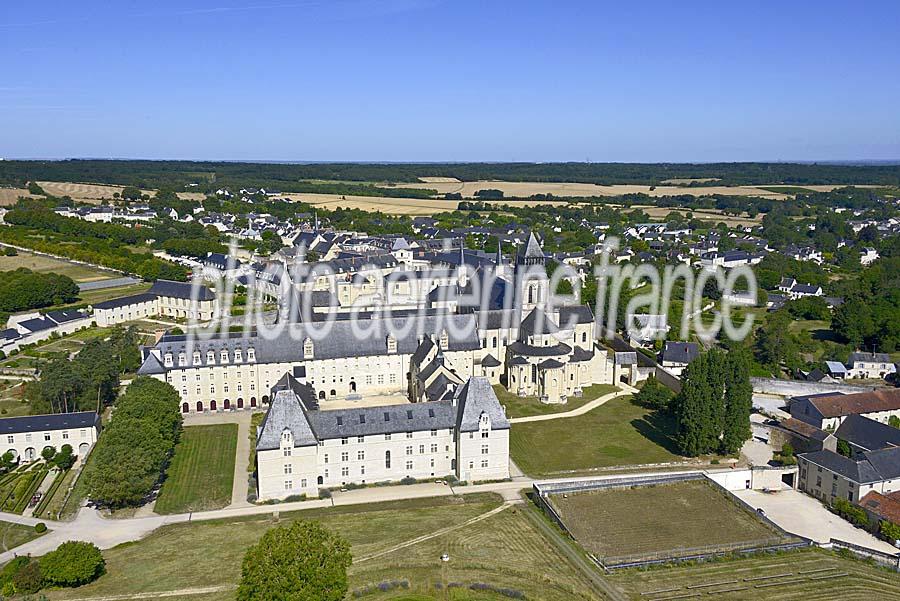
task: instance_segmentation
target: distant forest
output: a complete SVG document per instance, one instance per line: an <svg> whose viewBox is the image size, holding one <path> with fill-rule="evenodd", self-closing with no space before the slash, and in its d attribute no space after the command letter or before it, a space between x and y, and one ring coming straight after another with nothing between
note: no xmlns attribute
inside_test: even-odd
<svg viewBox="0 0 900 601"><path fill-rule="evenodd" d="M362 182L417 182L419 177L453 177L465 181L488 180L547 182L576 182L602 184L629 184L658 185L669 179L717 179L716 185L782 184L786 185L823 184L874 184L900 187L900 165L862 165L771 163L717 163L697 164L675 163L642 164L634 163L423 163L397 164L357 163L312 163L304 164L125 160L64 160L60 161L0 161L0 185L22 185L27 181L40 180L114 184L144 188L183 188L188 184L198 184L197 191L210 191L220 187L262 187L284 192L328 192L342 194L425 196L434 192L407 188L375 189Z"/></svg>

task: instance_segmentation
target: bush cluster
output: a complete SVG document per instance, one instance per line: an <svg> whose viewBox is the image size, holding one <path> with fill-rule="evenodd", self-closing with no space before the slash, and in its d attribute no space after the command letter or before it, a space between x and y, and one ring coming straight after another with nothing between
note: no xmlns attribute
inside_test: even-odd
<svg viewBox="0 0 900 601"><path fill-rule="evenodd" d="M62 544L55 550L35 560L26 556L18 556L0 569L0 593L5 597L34 594L45 587L75 587L90 583L105 572L105 561L99 549L91 543L76 541L70 541Z"/></svg>

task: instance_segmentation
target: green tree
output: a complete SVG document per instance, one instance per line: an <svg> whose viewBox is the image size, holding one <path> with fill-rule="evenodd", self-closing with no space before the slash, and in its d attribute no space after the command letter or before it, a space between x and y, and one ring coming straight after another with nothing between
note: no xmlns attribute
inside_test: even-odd
<svg viewBox="0 0 900 601"><path fill-rule="evenodd" d="M838 453L839 454L846 457L850 457L852 453L852 450L847 440L838 439L836 448Z"/></svg>
<svg viewBox="0 0 900 601"><path fill-rule="evenodd" d="M78 541L69 541L62 544L55 550L40 558L40 568L45 584L52 586L75 587L91 582L103 574L105 567L105 561L100 551L93 543Z"/></svg>
<svg viewBox="0 0 900 601"><path fill-rule="evenodd" d="M722 453L733 454L738 452L745 441L751 437L750 416L752 409L752 386L750 382L749 369L750 360L745 351L733 348L727 355L726 362L726 380L724 394L724 413L721 446Z"/></svg>
<svg viewBox="0 0 900 601"><path fill-rule="evenodd" d="M237 592L237 601L341 601L347 592L347 570L352 560L349 544L341 537L329 531L318 522L298 520L290 525L270 529L257 544L248 549L243 561L241 582Z"/></svg>
<svg viewBox="0 0 900 601"><path fill-rule="evenodd" d="M40 565L37 561L30 561L18 569L12 577L12 582L15 592L19 594L33 594L40 591L43 581Z"/></svg>
<svg viewBox="0 0 900 601"><path fill-rule="evenodd" d="M46 462L50 463L56 455L56 449L52 446L47 445L42 449L41 456Z"/></svg>
<svg viewBox="0 0 900 601"><path fill-rule="evenodd" d="M688 456L696 456L707 451L706 446L707 433L710 429L710 417L707 413L707 399L711 394L708 376L709 363L706 354L702 354L696 359L690 363L683 373L682 382L682 389L674 401L676 421L676 438L681 454Z"/></svg>
<svg viewBox="0 0 900 601"><path fill-rule="evenodd" d="M642 406L655 410L665 411L669 409L669 405L673 397L672 393L667 387L660 383L654 375L650 375L644 383L640 391L633 397L635 402Z"/></svg>

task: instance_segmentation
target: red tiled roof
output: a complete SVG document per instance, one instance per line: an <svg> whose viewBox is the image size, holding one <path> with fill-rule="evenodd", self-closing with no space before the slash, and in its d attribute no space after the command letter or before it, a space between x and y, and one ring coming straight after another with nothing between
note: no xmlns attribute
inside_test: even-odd
<svg viewBox="0 0 900 601"><path fill-rule="evenodd" d="M882 519L889 521L896 524L900 524L900 500L894 497L889 497L874 491L870 491L859 501L858 505Z"/></svg>
<svg viewBox="0 0 900 601"><path fill-rule="evenodd" d="M827 396L811 398L809 400L826 418L833 417L838 417L851 414L861 414L900 409L900 389L879 389L874 391L845 395L837 394L833 396Z"/></svg>

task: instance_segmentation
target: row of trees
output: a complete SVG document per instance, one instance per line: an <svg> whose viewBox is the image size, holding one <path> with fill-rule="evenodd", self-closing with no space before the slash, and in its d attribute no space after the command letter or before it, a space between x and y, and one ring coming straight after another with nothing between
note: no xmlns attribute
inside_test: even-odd
<svg viewBox="0 0 900 601"><path fill-rule="evenodd" d="M171 457L182 429L182 418L179 408L179 394L171 385L151 378L139 377L134 380L116 402L111 421L100 436L82 476L86 481L91 499L104 506L119 507L141 504L160 480Z"/></svg>
<svg viewBox="0 0 900 601"><path fill-rule="evenodd" d="M712 453L735 454L751 435L749 419L752 407L752 388L749 378L750 361L747 351L741 347L736 347L727 352L716 348L702 354L687 367L682 377L682 390L672 401L671 408L676 420L676 440L683 455L690 456Z"/></svg>
<svg viewBox="0 0 900 601"><path fill-rule="evenodd" d="M29 384L28 398L32 399L31 411L36 414L61 413L90 410L99 411L113 402L119 385L119 378L122 374L136 371L140 364L140 355L138 349L139 338L136 328L127 329L115 328L105 339L95 338L87 341L75 357L70 360L67 356L57 357L42 367L40 380Z"/></svg>
<svg viewBox="0 0 900 601"><path fill-rule="evenodd" d="M25 268L20 268L13 271L0 272L0 312L15 312L74 302L78 299L79 288L75 282L67 276L53 273L37 273Z"/></svg>

